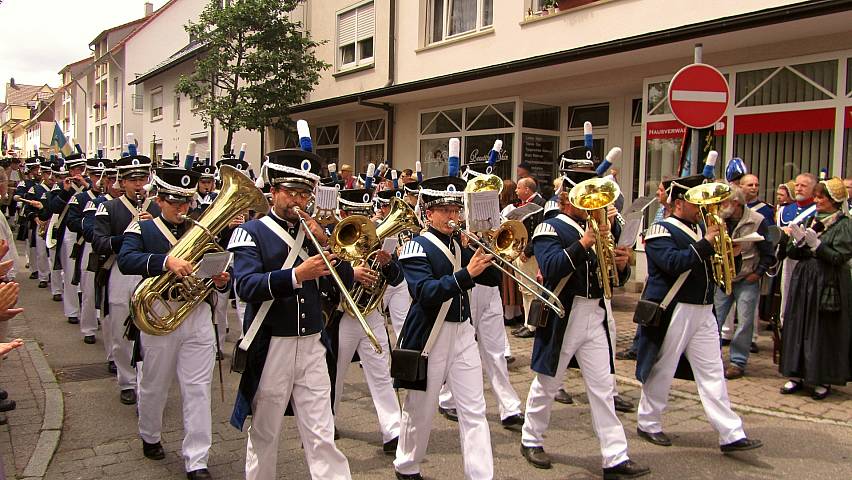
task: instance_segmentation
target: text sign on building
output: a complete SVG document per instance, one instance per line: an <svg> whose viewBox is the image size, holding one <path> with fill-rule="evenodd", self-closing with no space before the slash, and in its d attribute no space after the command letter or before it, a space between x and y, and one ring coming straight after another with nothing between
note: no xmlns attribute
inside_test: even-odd
<svg viewBox="0 0 852 480"><path fill-rule="evenodd" d="M723 117L727 108L729 93L728 84L724 76L714 67L704 64L692 64L683 68L675 74L669 85L668 92L668 100L673 115L683 124L689 127L697 129L706 128L715 124Z"/></svg>

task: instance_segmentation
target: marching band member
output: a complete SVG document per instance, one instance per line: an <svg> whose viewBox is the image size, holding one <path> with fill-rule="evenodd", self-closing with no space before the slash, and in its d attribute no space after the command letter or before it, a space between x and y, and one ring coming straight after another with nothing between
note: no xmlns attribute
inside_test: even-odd
<svg viewBox="0 0 852 480"><path fill-rule="evenodd" d="M403 407L399 446L394 464L396 477L400 479L421 479L420 465L425 457L441 387L446 381L457 402L461 442L464 458L465 478L486 479L493 477L493 462L489 427L486 419L481 362L470 317L468 291L477 283L495 286L500 285L501 273L491 265L491 256L462 247L450 222L459 223L465 181L454 176L425 179L421 184L421 195L429 226L427 231L407 243L400 259L413 302L401 331L400 348L421 351L429 344L426 378L418 381L395 380L395 387L409 389Z"/></svg>
<svg viewBox="0 0 852 480"><path fill-rule="evenodd" d="M522 432L521 452L530 463L539 468L552 468L551 460L543 448L544 433L550 420L552 404L572 357L579 364L589 400L594 428L600 444L604 479L634 478L648 474L650 470L628 459L626 435L614 409L613 354L614 324L610 300L605 298L597 276L599 266L593 248L596 240L594 231L588 223L588 212L568 202L568 192L564 191L558 196L561 213L537 226L532 244L547 288L556 293L568 312L566 320L551 315L545 327L537 329L532 357L532 369L537 373L530 387L526 408L526 418ZM622 282L629 277L629 253L623 248L614 251L619 278ZM568 170L565 179L574 184L597 176L593 170ZM599 234L604 236L610 234L606 224L601 224Z"/></svg>
<svg viewBox="0 0 852 480"><path fill-rule="evenodd" d="M62 271L63 289L63 301L64 313L70 323L75 324L79 323L79 299L77 293L77 286L72 283L73 278L74 264L71 257L73 245L76 241L76 237L66 233L68 222L68 212L71 206L70 201L74 195L88 189L89 185L83 177L87 162L79 151L67 157L64 165L68 172L69 176L63 180L58 190L51 198L49 208L53 214L59 215L55 229L56 251L53 268Z"/></svg>
<svg viewBox="0 0 852 480"><path fill-rule="evenodd" d="M383 299L383 306L388 312L395 337L398 338L400 334L404 320L412 303L407 284L403 275L398 285L388 285L385 291ZM419 211L418 203L419 189L419 184L416 180L412 180L402 186L403 194L403 200L417 212ZM419 228L417 232L406 232L406 236L411 238L420 233ZM398 246L397 252L401 252L405 244ZM415 215L415 222L420 222L419 215Z"/></svg>
<svg viewBox="0 0 852 480"><path fill-rule="evenodd" d="M184 429L182 452L188 480L212 479L207 467L209 450L212 443L211 386L216 349L210 296L193 310L175 330L165 335L150 335L140 331L140 339L143 358L139 387L139 430L143 443L143 453L148 458L161 461L166 456L161 444L162 420L170 386L176 375L180 387ZM157 188L156 202L162 213L151 221L135 221L126 228L117 264L122 274L146 278L155 277L170 272L179 278L192 274L193 266L191 262L168 254L171 249L189 228L186 216L196 191L199 174L191 170L175 168L156 169L153 181ZM218 291L226 291L230 277L227 271L212 276L213 284Z"/></svg>
<svg viewBox="0 0 852 480"><path fill-rule="evenodd" d="M94 298L94 276L85 273L85 266L82 262L88 262L88 258L91 251L91 244L86 243L84 235L84 211L86 206L103 193L102 179L106 165L103 159L96 158L86 161L86 171L91 188L85 190L74 195L69 202L67 229L75 234L74 247L73 283L81 290L79 324L84 343L93 345L96 341L95 335L98 328L98 321ZM65 271L66 275L72 272Z"/></svg>
<svg viewBox="0 0 852 480"><path fill-rule="evenodd" d="M334 428L330 397L331 385L325 358L326 349L321 339L323 324L320 292L333 288L327 281L330 272L300 223L300 218L304 218L317 242L326 243L327 237L321 226L304 212L319 179L321 158L310 152L290 149L270 152L260 175L271 183L273 206L269 214L260 219L248 221L233 232L228 249L234 253L234 275L238 297L247 302L243 339L239 346L246 356L246 366L242 376L231 423L241 431L248 414L253 416L246 447L246 479L276 479L278 445L283 418L288 402L292 405L311 476L316 479L350 479L348 461L334 444ZM342 262L336 268L345 286L351 288L353 274L350 264ZM329 260L334 261L335 255L328 255Z"/></svg>
<svg viewBox="0 0 852 480"><path fill-rule="evenodd" d="M55 241L52 247L47 247L47 236L51 235L51 231L56 225L56 221L60 215L53 213L51 206L54 198L63 190L62 186L65 180L69 177L69 173L63 161L59 157L52 156L51 167L51 176L53 183L45 198L43 204L46 210L46 223L45 243L48 250L48 262L50 269L50 284L53 301L59 302L63 302L63 298L64 284L63 280L64 274L57 256L61 246L61 242Z"/></svg>
<svg viewBox="0 0 852 480"><path fill-rule="evenodd" d="M39 279L39 288L46 288L48 275L44 269L40 269L39 259L43 256L46 260L46 250L42 253L38 251L38 224L37 219L43 207L39 201L43 192L40 186L42 181L41 168L41 163L45 158L34 156L27 160L25 164L28 173L31 177L31 182L20 199L25 203L21 214L26 220L26 224L19 227L27 229L26 240L28 248L28 256L31 272L30 279Z"/></svg>
<svg viewBox="0 0 852 480"><path fill-rule="evenodd" d="M46 228L47 223L50 217L50 212L48 208L48 195L55 185L52 170L52 162L42 158L40 168L40 182L33 187L32 192L28 192L27 198L38 203L36 208L37 212L34 219L36 226L36 232L34 237L36 254L35 259L39 282L38 288L47 288L48 284L52 279L52 270L49 255L44 236L40 235L38 230ZM59 292L53 290L55 287L51 284L52 294Z"/></svg>
<svg viewBox="0 0 852 480"><path fill-rule="evenodd" d="M34 237L37 226L34 219L38 211L32 207L29 202L34 200L30 192L40 181L40 159L37 155L24 160L24 169L25 177L16 187L11 201L22 203L19 213L17 239L28 242L25 255L31 271L29 279L38 279L36 260L35 242ZM14 267L12 267L6 278L14 279Z"/></svg>
<svg viewBox="0 0 852 480"><path fill-rule="evenodd" d="M385 321L377 308L364 315L382 349L382 353L376 353L357 320L347 312L343 312L337 327L337 354L336 383L334 393L334 413L338 414L345 382L345 376L354 354L358 354L379 421L383 444L383 453L391 455L396 452L399 434L400 410L390 377L389 364L390 347ZM380 250L375 254L381 271L377 272L363 265L354 267L354 277L356 284L374 285L382 281L379 276L383 277L389 286L399 284L402 278L402 274L398 261L393 259L389 253ZM339 191L340 216L345 219L349 215L371 208L372 204L369 191L363 189L349 189ZM391 189L383 191L394 193Z"/></svg>
<svg viewBox="0 0 852 480"><path fill-rule="evenodd" d="M108 272L108 278L102 301L102 321L103 333L112 347L112 357L116 370L121 402L128 405L136 404L136 373L131 362L133 351L133 342L124 337L125 325L129 321L131 296L137 285L141 280L141 276L125 274L114 266L116 257L121 250L125 230L133 221L150 220L159 214L159 207L156 203L143 200L144 186L147 182L150 174L151 162L148 157L135 154L135 146L130 144L131 154L115 162L120 184L125 193L119 197L105 202L99 205L95 215L95 221L93 250L99 254L108 257L103 266Z"/></svg>
<svg viewBox="0 0 852 480"><path fill-rule="evenodd" d="M672 299L664 312L659 326L640 326L636 373L637 379L643 383L639 406L637 431L640 437L656 445L671 446L671 441L662 429L662 414L667 404L670 387L682 355L689 361L707 418L719 434L720 449L724 453L754 449L763 446L761 441L747 438L740 418L732 411L728 397L719 347L720 343L718 326L713 311L714 285L711 259L715 252L712 242L719 234L719 225L702 226L699 208L683 199L687 190L704 182L704 176L697 175L663 181L672 208L670 217L651 226L645 238L649 275L642 299L661 304L666 297Z"/></svg>

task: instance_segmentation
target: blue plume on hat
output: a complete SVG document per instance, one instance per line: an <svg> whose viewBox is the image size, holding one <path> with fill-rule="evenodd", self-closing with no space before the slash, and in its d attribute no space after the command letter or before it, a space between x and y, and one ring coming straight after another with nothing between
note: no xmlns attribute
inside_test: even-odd
<svg viewBox="0 0 852 480"><path fill-rule="evenodd" d="M620 157L622 153L622 149L619 147L613 147L606 156L604 161L597 167L596 172L599 177L603 176L612 165L614 161Z"/></svg>
<svg viewBox="0 0 852 480"><path fill-rule="evenodd" d="M312 152L313 148L312 141L310 135L310 130L307 121L303 120L297 120L297 131L299 138L300 148L304 151Z"/></svg>
<svg viewBox="0 0 852 480"><path fill-rule="evenodd" d="M239 160L243 161L245 156L246 150L246 143L242 143L239 151L238 158Z"/></svg>
<svg viewBox="0 0 852 480"><path fill-rule="evenodd" d="M415 163L415 165L416 175L418 183L423 181L422 165L420 161L418 159Z"/></svg>
<svg viewBox="0 0 852 480"><path fill-rule="evenodd" d="M75 148L78 154L83 155L83 152L81 146L79 144L75 144Z"/></svg>
<svg viewBox="0 0 852 480"><path fill-rule="evenodd" d="M128 133L127 136L127 141L128 151L130 156L135 156L138 154L137 151L137 146L135 142L134 134L132 133Z"/></svg>
<svg viewBox="0 0 852 480"><path fill-rule="evenodd" d="M327 165L327 169L329 173L329 175L334 182L338 182L337 168L336 163L330 163Z"/></svg>
<svg viewBox="0 0 852 480"><path fill-rule="evenodd" d="M828 171L827 167L822 167L819 172L819 181L823 181L827 179L828 175Z"/></svg>
<svg viewBox="0 0 852 480"><path fill-rule="evenodd" d="M367 171L365 177L365 190L371 190L373 181L376 169L375 164L371 162L368 165Z"/></svg>
<svg viewBox="0 0 852 480"><path fill-rule="evenodd" d="M488 165L493 167L498 159L502 150L503 143L501 139L496 139L493 146L489 154Z"/></svg>
<svg viewBox="0 0 852 480"><path fill-rule="evenodd" d="M712 149L708 154L702 174L706 178L711 179L711 180L715 178L715 166L717 162L718 158L718 152Z"/></svg>
<svg viewBox="0 0 852 480"><path fill-rule="evenodd" d="M460 160L460 140L457 138L451 138L449 141L448 172L448 176L455 177L459 176Z"/></svg>
<svg viewBox="0 0 852 480"><path fill-rule="evenodd" d="M393 187L395 190L399 188L398 176L398 172L395 169L391 171L391 177L393 185Z"/></svg>
<svg viewBox="0 0 852 480"><path fill-rule="evenodd" d="M741 177L747 173L747 169L742 159L738 157L733 157L729 163L726 169L726 180L730 182L735 180Z"/></svg>
<svg viewBox="0 0 852 480"><path fill-rule="evenodd" d="M187 149L184 162L184 169L188 170L192 169L192 167L195 161L196 153L196 142L191 139L188 143Z"/></svg>
<svg viewBox="0 0 852 480"><path fill-rule="evenodd" d="M583 125L584 135L584 146L590 149L594 148L593 147L593 137L592 126L591 122L587 121Z"/></svg>
<svg viewBox="0 0 852 480"><path fill-rule="evenodd" d="M102 143L98 143L97 147L96 158L101 159L105 158L104 157L104 148Z"/></svg>

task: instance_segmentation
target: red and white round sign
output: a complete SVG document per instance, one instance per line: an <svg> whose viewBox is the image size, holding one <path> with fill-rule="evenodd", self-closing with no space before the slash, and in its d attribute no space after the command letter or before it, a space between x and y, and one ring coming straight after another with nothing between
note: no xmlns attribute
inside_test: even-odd
<svg viewBox="0 0 852 480"><path fill-rule="evenodd" d="M710 127L719 121L724 115L727 108L729 93L728 83L723 75L715 68L709 65L699 63L686 66L676 73L669 84L668 93L668 101L673 114L681 123L689 127L698 129Z"/></svg>

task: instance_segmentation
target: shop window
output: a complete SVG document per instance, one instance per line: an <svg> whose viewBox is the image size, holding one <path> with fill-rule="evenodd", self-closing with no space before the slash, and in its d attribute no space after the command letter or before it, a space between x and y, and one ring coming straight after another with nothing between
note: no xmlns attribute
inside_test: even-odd
<svg viewBox="0 0 852 480"><path fill-rule="evenodd" d="M339 160L339 126L335 125L318 127L316 133L315 151L317 155L323 158L326 164L331 163L337 164Z"/></svg>
<svg viewBox="0 0 852 480"><path fill-rule="evenodd" d="M515 106L514 102L507 102L505 103L493 104L469 107L465 108L465 128L468 130L478 130L502 128L509 128L514 126L514 110Z"/></svg>
<svg viewBox="0 0 852 480"><path fill-rule="evenodd" d="M447 174L447 169L448 147L450 136L446 137L421 139L420 144L420 159L424 178L430 178L438 176L443 176Z"/></svg>
<svg viewBox="0 0 852 480"><path fill-rule="evenodd" d="M831 99L836 94L837 86L837 72L838 64L835 60L755 70L737 73L736 90L736 107L744 107L825 100Z"/></svg>
<svg viewBox="0 0 852 480"><path fill-rule="evenodd" d="M337 20L337 33L338 53L337 64L338 70L373 63L373 41L375 29L375 20L374 3L368 3L339 14Z"/></svg>
<svg viewBox="0 0 852 480"><path fill-rule="evenodd" d="M569 107L568 114L568 130L582 130L585 122L590 121L594 128L608 127L609 119L609 104L598 104L594 105L586 105Z"/></svg>
<svg viewBox="0 0 852 480"><path fill-rule="evenodd" d="M436 134L458 132L462 131L462 109L454 109L444 111L424 113L421 115L420 134Z"/></svg>
<svg viewBox="0 0 852 480"><path fill-rule="evenodd" d="M544 130L559 131L560 114L561 110L558 106L543 105L529 102L523 103L523 127Z"/></svg>
<svg viewBox="0 0 852 480"><path fill-rule="evenodd" d="M365 121L355 122L355 163L354 168L356 174L366 172L369 163L373 163L377 166L385 160L385 123L384 119L377 119Z"/></svg>
<svg viewBox="0 0 852 480"><path fill-rule="evenodd" d="M501 134L477 135L466 136L464 139L462 164L478 162L486 162L488 159L495 140L502 140L503 144L501 156L501 161L497 164L497 168L492 173L498 176L502 179L512 178L513 173L511 161L509 153L513 151L513 144L514 134L510 133L505 133Z"/></svg>
<svg viewBox="0 0 852 480"><path fill-rule="evenodd" d="M560 153L559 144L559 137L556 135L543 135L535 133L525 133L522 134L521 147L521 159L530 165L532 175L539 183L539 187L543 197L547 199L552 196L553 188L552 182L559 164L557 158Z"/></svg>
<svg viewBox="0 0 852 480"><path fill-rule="evenodd" d="M642 98L637 98L632 100L631 109L631 126L641 126L642 120Z"/></svg>
<svg viewBox="0 0 852 480"><path fill-rule="evenodd" d="M660 82L650 83L648 86L648 108L647 113L650 115L667 114L671 112L667 99L667 91L669 83L668 81L664 82Z"/></svg>
<svg viewBox="0 0 852 480"><path fill-rule="evenodd" d="M846 91L847 96L852 94L852 57L847 59Z"/></svg>
<svg viewBox="0 0 852 480"><path fill-rule="evenodd" d="M457 35L476 31L483 28L491 26L493 22L493 0L428 0L426 20L427 43L436 43Z"/></svg>
<svg viewBox="0 0 852 480"><path fill-rule="evenodd" d="M846 128L844 131L844 139L843 168L841 173L844 178L852 178L852 128Z"/></svg>

